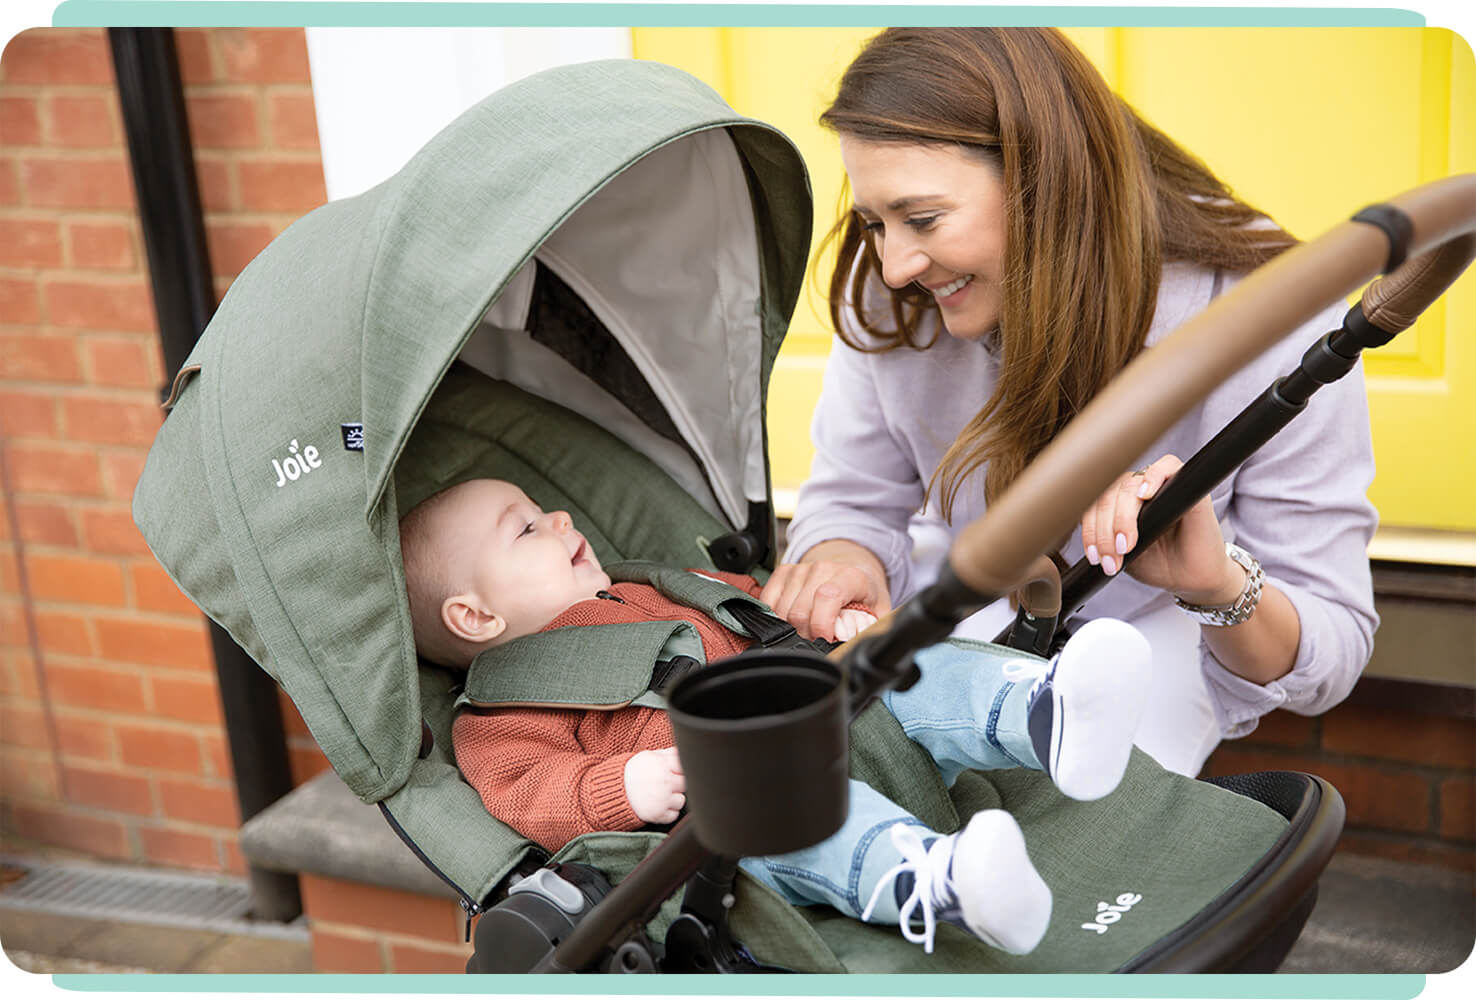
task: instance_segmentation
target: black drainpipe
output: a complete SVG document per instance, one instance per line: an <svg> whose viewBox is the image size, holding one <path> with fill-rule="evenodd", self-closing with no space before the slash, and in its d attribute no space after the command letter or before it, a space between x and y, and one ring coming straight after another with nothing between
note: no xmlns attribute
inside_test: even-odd
<svg viewBox="0 0 1476 1000"><path fill-rule="evenodd" d="M166 371L161 400L213 314L216 303L173 30L169 28L109 28L109 35ZM276 685L215 621L209 625L241 820L245 821L293 789ZM253 912L258 920L288 921L302 913L298 876L249 866Z"/></svg>

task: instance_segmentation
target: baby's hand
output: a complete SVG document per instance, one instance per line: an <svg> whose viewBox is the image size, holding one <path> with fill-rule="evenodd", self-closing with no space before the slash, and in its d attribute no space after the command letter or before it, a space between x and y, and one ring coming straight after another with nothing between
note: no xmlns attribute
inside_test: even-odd
<svg viewBox="0 0 1476 1000"><path fill-rule="evenodd" d="M838 615L834 627L836 642L845 642L857 635L876 621L877 617L869 612L855 608L843 609Z"/></svg>
<svg viewBox="0 0 1476 1000"><path fill-rule="evenodd" d="M636 754L627 762L624 773L624 785L627 798L636 816L644 822L663 824L675 821L685 802L685 780L677 755L676 748L643 751Z"/></svg>

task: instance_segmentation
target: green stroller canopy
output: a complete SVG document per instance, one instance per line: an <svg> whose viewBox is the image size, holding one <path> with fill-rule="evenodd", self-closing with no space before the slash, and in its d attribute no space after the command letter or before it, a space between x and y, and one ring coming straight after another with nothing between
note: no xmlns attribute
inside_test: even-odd
<svg viewBox="0 0 1476 1000"><path fill-rule="evenodd" d="M738 116L715 93L687 74L659 64L619 59L552 70L505 88L463 113L386 182L356 197L326 204L293 224L240 274L178 377L169 416L152 450L133 503L135 518L159 560L191 598L226 629L289 693L337 773L364 801L379 801L404 786L421 745L422 709L398 544L397 517L411 504L394 496L393 471L422 411L454 360L564 402L648 455L729 530L745 525L749 504L769 502L763 403L769 372L801 285L810 234L811 202L802 160L787 139L767 125ZM583 371L550 362L564 345L538 343L525 331L537 283L575 291L617 343L603 354L582 359ZM644 382L638 413L609 395L615 380Z"/></svg>

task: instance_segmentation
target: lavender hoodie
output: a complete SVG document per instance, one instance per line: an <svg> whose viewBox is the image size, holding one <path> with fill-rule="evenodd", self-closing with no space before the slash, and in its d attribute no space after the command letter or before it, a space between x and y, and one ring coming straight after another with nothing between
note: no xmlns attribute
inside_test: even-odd
<svg viewBox="0 0 1476 1000"><path fill-rule="evenodd" d="M1324 711L1346 697L1370 657L1377 616L1374 611L1367 548L1378 518L1365 493L1375 471L1361 363L1343 379L1316 392L1303 412L1211 493L1226 538L1258 557L1269 581L1285 593L1300 616L1301 636L1292 672L1263 687L1227 671L1201 643L1201 666L1217 721L1224 736L1244 736L1260 716L1277 707L1308 715ZM810 477L799 493L785 561L795 561L818 542L835 538L852 539L875 553L886 568L894 601L903 600L926 581L914 580L908 524L944 451L989 396L995 384L999 359L992 342L963 342L944 334L928 349L866 354L834 341L812 427L815 454ZM1278 377L1292 370L1308 344L1339 326L1346 307L1338 303L1233 376L1144 453L1137 466L1171 453L1186 460ZM1172 264L1165 266L1155 316L1147 338L1149 348L1203 308L1236 278L1196 265ZM1087 602L1081 616L1132 619L1171 602L1171 596L1123 575ZM983 514L982 470L964 484L955 501L953 532ZM1069 562L1082 557L1079 527L1064 553Z"/></svg>

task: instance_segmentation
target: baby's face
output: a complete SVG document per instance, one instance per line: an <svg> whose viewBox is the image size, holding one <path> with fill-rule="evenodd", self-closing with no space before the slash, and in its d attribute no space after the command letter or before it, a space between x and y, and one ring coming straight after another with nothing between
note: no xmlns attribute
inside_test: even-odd
<svg viewBox="0 0 1476 1000"><path fill-rule="evenodd" d="M517 487L503 481L483 480L468 484L459 520L463 546L460 557L471 561L465 568L470 586L507 625L500 642L538 631L571 605L590 598L612 583L583 536L573 528L569 515L561 510L546 514Z"/></svg>

